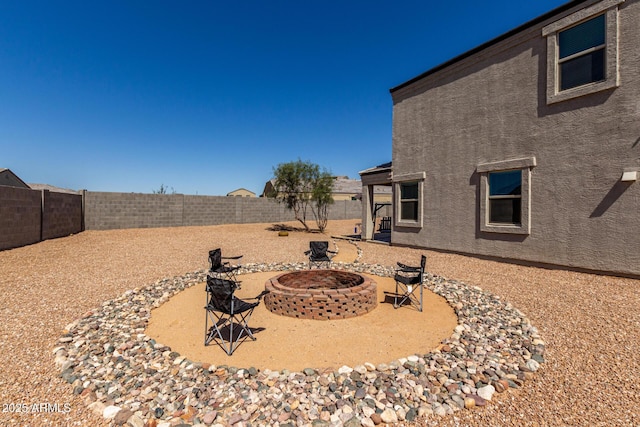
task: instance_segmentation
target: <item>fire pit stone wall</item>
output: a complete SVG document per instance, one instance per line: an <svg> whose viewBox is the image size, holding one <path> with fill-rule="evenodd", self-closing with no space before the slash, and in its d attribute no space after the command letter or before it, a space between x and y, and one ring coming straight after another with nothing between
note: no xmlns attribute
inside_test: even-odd
<svg viewBox="0 0 640 427"><path fill-rule="evenodd" d="M265 289L271 292L265 296L265 306L273 313L286 316L304 319L324 320L343 319L359 316L368 313L377 306L377 285L372 279L354 273L332 270L309 270L285 273L270 279L266 282ZM324 285L338 281L336 286Z"/></svg>

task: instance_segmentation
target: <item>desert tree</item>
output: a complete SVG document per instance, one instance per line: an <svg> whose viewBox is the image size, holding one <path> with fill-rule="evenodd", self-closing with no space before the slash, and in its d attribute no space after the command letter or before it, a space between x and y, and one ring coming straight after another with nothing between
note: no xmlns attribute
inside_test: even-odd
<svg viewBox="0 0 640 427"><path fill-rule="evenodd" d="M153 192L153 194L176 194L175 188L171 187L171 193L168 192L169 188L170 187L163 185L165 184L161 184L160 188L157 190L152 190Z"/></svg>
<svg viewBox="0 0 640 427"><path fill-rule="evenodd" d="M325 170L318 172L314 178L314 182L312 186L312 194L311 198L312 202L311 206L319 231L324 232L328 223L328 213L329 205L333 204L334 201L332 196L333 184L334 180L330 173Z"/></svg>
<svg viewBox="0 0 640 427"><path fill-rule="evenodd" d="M294 212L294 217L302 224L306 231L310 231L307 221L307 212L310 206L321 232L325 230L327 222L328 205L334 201L331 196L332 180L331 175L325 170L321 171L318 165L309 162L297 161L282 163L274 168L274 185L275 197L280 203L284 203L286 207Z"/></svg>

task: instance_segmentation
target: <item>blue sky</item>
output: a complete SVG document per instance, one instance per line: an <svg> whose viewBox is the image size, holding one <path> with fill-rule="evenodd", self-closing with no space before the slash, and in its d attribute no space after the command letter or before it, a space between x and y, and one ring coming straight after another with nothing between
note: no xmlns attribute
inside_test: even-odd
<svg viewBox="0 0 640 427"><path fill-rule="evenodd" d="M9 168L26 182L49 184L65 188L105 191L150 193L164 185L181 194L222 195L241 187L260 193L277 164L299 159L316 163L335 174L358 178L359 171L391 160L392 103L389 89L567 2L559 0L477 2L464 0L453 3L422 1L293 1L289 0L201 1L136 0L86 1L41 1L22 0L0 2L0 167Z"/></svg>

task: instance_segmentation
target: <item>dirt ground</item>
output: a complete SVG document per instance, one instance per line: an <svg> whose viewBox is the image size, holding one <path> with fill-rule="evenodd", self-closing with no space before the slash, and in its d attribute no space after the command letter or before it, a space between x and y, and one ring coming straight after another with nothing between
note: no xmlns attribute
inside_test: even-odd
<svg viewBox="0 0 640 427"><path fill-rule="evenodd" d="M111 424L88 409L81 396L74 394L73 387L61 378L52 353L66 325L82 317L106 301L161 279L207 268L206 254L213 248L222 247L224 255L244 254L241 264L302 262L310 240L331 240L330 236L352 234L357 220L330 221L326 234L295 232L280 238L272 223L169 228L92 231L0 252L0 402L6 405L43 403L70 405L70 412L24 413L0 412L0 426L106 426ZM479 287L498 296L523 312L539 330L547 345L543 367L524 387L495 396L490 405L434 420L422 420L415 424L441 427L566 426L640 426L640 301L640 280L513 264L449 253L360 242L363 263L394 266L396 262L415 263L425 254L429 273ZM247 352L264 359L258 346L266 344L272 332L256 311L251 323L252 327L266 327L257 335L257 341L242 344L233 358ZM358 343L353 332L348 346L363 351L383 345L394 333L374 334L373 344ZM204 322L204 293L195 289L196 302L183 312L183 316L194 312L199 322ZM381 319L407 315L406 310L387 311L383 305L364 318ZM406 324L402 340L411 338L415 332L414 324ZM202 343L205 328L202 324L195 331L198 346ZM349 243L336 240L341 253L346 255ZM428 351L426 344L410 352ZM425 317L430 315L429 303L425 303ZM249 296L258 294L246 286Z"/></svg>
<svg viewBox="0 0 640 427"><path fill-rule="evenodd" d="M215 342L204 347L205 313L204 307L206 298L204 282L179 293L153 312L145 334L191 360L218 365L229 365L239 367L278 370L287 369L291 370L337 368L344 365L353 366L367 362L379 364L418 353L426 353L432 350L445 338L449 337L457 324L457 316L443 298L425 290L423 313L406 306L395 309L385 296L385 292L395 292L394 279L370 276L377 284L378 304L376 309L362 316L348 319L330 320L299 319L271 313L262 302L255 310L248 325L255 331L256 341L245 340L230 357ZM266 281L280 273L276 271L241 275L242 287L235 294L241 298L252 298L262 292Z"/></svg>

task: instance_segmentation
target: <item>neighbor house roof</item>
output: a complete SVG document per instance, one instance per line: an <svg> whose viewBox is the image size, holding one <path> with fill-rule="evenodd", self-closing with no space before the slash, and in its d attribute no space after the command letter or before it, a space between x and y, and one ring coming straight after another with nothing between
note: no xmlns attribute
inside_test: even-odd
<svg viewBox="0 0 640 427"><path fill-rule="evenodd" d="M337 194L337 193L348 194L354 193L355 194L362 192L362 185L359 180L351 179L347 177L335 177L333 185L332 193Z"/></svg>
<svg viewBox="0 0 640 427"><path fill-rule="evenodd" d="M339 177L334 181L333 192L335 194L361 194L363 185L361 180ZM391 193L391 187L383 186L375 186L374 191L377 194Z"/></svg>
<svg viewBox="0 0 640 427"><path fill-rule="evenodd" d="M334 177L332 194L362 194L362 181L357 179L350 179L345 176ZM275 190L275 179L272 179L265 184L265 188L262 195L263 197L271 191ZM378 193L390 193L392 189L383 187L376 187L375 192Z"/></svg>
<svg viewBox="0 0 640 427"><path fill-rule="evenodd" d="M0 185L7 186L22 188L29 188L31 187L27 184L8 168L0 168Z"/></svg>
<svg viewBox="0 0 640 427"><path fill-rule="evenodd" d="M29 184L28 184L32 189L37 190L47 190L53 192L64 193L75 194L79 194L82 192L70 189L62 188L46 184L43 184L31 183Z"/></svg>
<svg viewBox="0 0 640 427"><path fill-rule="evenodd" d="M269 197L275 190L275 178L272 178L272 179L266 182L262 193L260 197Z"/></svg>
<svg viewBox="0 0 640 427"><path fill-rule="evenodd" d="M234 196L240 194L250 195L253 197L257 196L256 195L255 193L251 191L244 188L239 188L237 189L232 191L228 193L227 192L227 196Z"/></svg>
<svg viewBox="0 0 640 427"><path fill-rule="evenodd" d="M517 27L512 30L497 37L448 61L437 66L395 87L391 88L390 91L392 93L410 85L426 77L450 66L458 62L492 46L524 30L540 23L556 15L572 8L580 4L591 0L574 0L548 12L540 16Z"/></svg>

